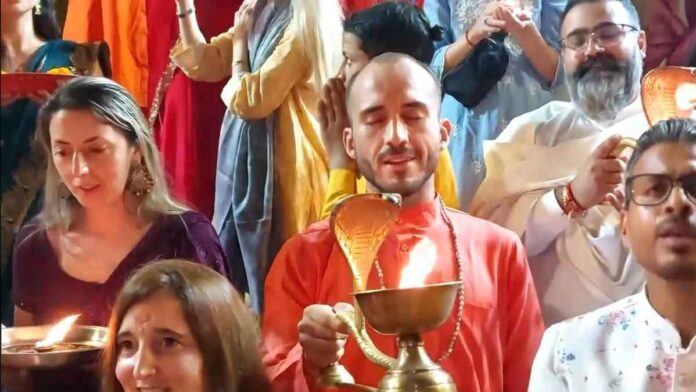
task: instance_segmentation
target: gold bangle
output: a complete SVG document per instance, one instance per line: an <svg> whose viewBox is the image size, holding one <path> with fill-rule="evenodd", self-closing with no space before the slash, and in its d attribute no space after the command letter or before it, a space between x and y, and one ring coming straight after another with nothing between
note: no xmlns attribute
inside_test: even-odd
<svg viewBox="0 0 696 392"><path fill-rule="evenodd" d="M567 215L571 212L568 208L568 195L565 186L559 186L561 187L557 187L554 191L554 194L557 202L564 214L565 215Z"/></svg>

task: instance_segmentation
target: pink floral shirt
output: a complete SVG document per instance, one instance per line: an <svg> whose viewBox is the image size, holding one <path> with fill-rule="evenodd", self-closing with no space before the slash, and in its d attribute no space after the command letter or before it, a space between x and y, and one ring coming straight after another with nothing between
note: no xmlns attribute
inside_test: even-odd
<svg viewBox="0 0 696 392"><path fill-rule="evenodd" d="M533 365L529 392L560 392L564 391L611 392L615 391L636 392L696 392L696 336L686 349L682 347L680 335L672 323L659 315L648 302L645 290L642 292L585 315L551 326L545 333Z"/></svg>

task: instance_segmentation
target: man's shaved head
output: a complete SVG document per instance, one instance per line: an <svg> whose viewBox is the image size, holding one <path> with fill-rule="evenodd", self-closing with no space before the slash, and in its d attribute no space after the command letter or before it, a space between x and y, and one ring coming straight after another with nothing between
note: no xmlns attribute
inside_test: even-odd
<svg viewBox="0 0 696 392"><path fill-rule="evenodd" d="M441 83L437 76L427 64L423 63L408 55L399 53L388 52L375 57L368 62L368 64L357 73L348 82L346 88L346 104L348 112L350 114L351 97L351 93L355 84L365 75L368 79L367 84L371 83L369 79L374 78L374 73L383 74L388 71L393 67L413 67L415 72L413 76L431 81L436 93L439 111L439 104L442 96ZM378 69L371 71L372 68ZM423 72L417 72L418 69Z"/></svg>

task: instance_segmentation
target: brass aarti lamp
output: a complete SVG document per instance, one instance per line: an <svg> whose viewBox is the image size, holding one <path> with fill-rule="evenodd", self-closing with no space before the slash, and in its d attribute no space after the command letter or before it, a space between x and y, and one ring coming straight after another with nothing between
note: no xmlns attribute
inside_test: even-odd
<svg viewBox="0 0 696 392"><path fill-rule="evenodd" d="M689 118L696 119L696 68L686 67L667 66L654 69L646 74L641 85L641 94L644 111L651 126L662 120L673 118Z"/></svg>
<svg viewBox="0 0 696 392"><path fill-rule="evenodd" d="M641 83L641 95L644 112L650 126L654 125L660 121L672 118L691 118L696 120L696 68L690 67L664 66L654 69L647 73ZM629 150L628 157L636 147L636 140L629 138L623 138L613 151L613 156L620 156L624 150Z"/></svg>
<svg viewBox="0 0 696 392"><path fill-rule="evenodd" d="M351 269L354 281L355 312L338 312L337 317L347 325L367 359L387 369L377 388L356 384L349 372L337 362L321 370L319 384L322 388L351 387L357 390L387 392L456 392L456 387L451 377L428 356L421 338L421 333L438 327L449 318L461 281L406 288L388 288L366 291L366 282L380 246L398 215L401 205L401 196L394 194L361 194L346 198L332 211L331 227ZM397 336L399 354L396 360L378 351L367 333L365 321L378 333Z"/></svg>

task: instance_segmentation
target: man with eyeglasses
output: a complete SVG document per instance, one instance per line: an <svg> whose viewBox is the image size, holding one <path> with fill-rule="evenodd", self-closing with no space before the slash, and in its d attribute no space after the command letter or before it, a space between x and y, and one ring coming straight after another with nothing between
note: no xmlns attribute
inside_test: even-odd
<svg viewBox="0 0 696 392"><path fill-rule="evenodd" d="M674 119L659 123L640 138L636 149L627 166L626 201L621 217L621 238L632 251L646 272L646 284L641 292L578 318L552 326L546 332L534 362L529 392L573 392L618 391L677 392L696 391L696 121L684 119Z"/></svg>
<svg viewBox="0 0 696 392"><path fill-rule="evenodd" d="M517 232L524 241L547 325L602 307L639 291L644 279L642 271L620 240L618 209L623 198L622 184L626 159L620 156L620 144L623 137L638 138L649 126L643 112L639 96L646 35L639 29L638 14L629 0L570 0L561 23L561 55L565 81L573 102L553 102L515 119L494 143L485 144L487 175L469 210L473 215L493 221Z"/></svg>

